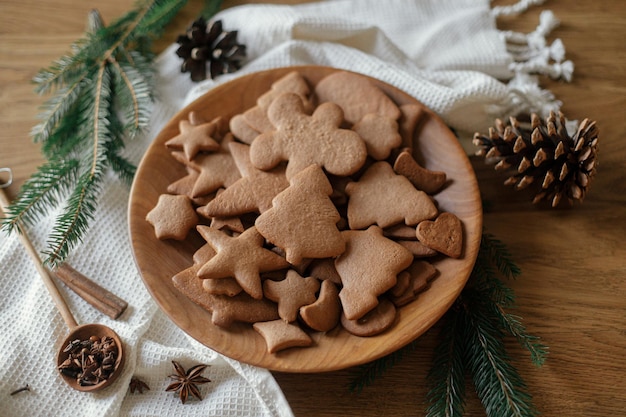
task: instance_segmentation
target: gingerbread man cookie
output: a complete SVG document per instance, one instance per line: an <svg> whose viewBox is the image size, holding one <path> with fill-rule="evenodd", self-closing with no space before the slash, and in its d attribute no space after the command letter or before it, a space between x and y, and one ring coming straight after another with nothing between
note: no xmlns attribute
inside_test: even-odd
<svg viewBox="0 0 626 417"><path fill-rule="evenodd" d="M367 155L365 143L356 132L339 128L343 120L343 113L340 107L333 103L326 103L317 107L312 116L306 115L301 97L292 93L284 93L273 101L268 110L268 117L277 130L259 135L252 143L250 150L250 157L253 164L260 169L269 170L284 160L288 161L286 174L288 179L312 164L318 164L331 174L340 175L350 175L356 172L365 162Z"/></svg>

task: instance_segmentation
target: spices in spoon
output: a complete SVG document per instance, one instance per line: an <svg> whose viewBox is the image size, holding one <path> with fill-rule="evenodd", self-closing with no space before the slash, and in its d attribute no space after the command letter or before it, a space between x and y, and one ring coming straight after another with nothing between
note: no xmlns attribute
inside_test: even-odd
<svg viewBox="0 0 626 417"><path fill-rule="evenodd" d="M88 339L84 340L77 339L70 341L63 351L69 355L59 366L60 372L72 378L76 378L78 384L82 386L95 385L107 380L114 370L118 354L118 347L115 342L111 337L105 336L101 338L97 336L92 336Z"/></svg>

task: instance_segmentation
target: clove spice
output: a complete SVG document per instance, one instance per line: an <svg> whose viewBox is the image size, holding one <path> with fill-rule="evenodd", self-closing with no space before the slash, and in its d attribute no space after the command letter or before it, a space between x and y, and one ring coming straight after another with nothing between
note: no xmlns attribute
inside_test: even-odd
<svg viewBox="0 0 626 417"><path fill-rule="evenodd" d="M69 342L62 352L69 354L58 368L61 373L72 378L76 378L78 384L82 386L87 386L96 385L107 380L114 370L118 354L118 348L114 340L110 337L104 336L101 338L97 336L92 336L88 339L84 340L77 339Z"/></svg>
<svg viewBox="0 0 626 417"><path fill-rule="evenodd" d="M25 391L30 391L30 387L27 383L26 385L11 392L10 395L12 396Z"/></svg>

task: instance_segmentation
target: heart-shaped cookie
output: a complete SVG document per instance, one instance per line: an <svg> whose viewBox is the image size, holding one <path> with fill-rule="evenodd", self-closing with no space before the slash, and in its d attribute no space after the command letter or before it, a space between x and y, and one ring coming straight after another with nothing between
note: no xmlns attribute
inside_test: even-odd
<svg viewBox="0 0 626 417"><path fill-rule="evenodd" d="M419 223L416 229L416 236L421 243L446 255L455 258L459 258L462 252L463 238L463 234L462 225L460 219L452 213L444 212L437 217L434 221L427 220Z"/></svg>

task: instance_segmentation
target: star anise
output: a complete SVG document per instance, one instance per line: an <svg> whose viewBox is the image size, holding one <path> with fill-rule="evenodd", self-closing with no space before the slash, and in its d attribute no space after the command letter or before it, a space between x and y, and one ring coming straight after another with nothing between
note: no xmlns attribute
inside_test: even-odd
<svg viewBox="0 0 626 417"><path fill-rule="evenodd" d="M171 391L178 392L182 403L184 404L190 394L200 400L202 400L198 385L210 382L210 379L201 376L202 372L206 369L208 365L201 364L193 366L193 367L186 371L179 362L171 361L177 373L168 376L175 381L166 388L166 391Z"/></svg>
<svg viewBox="0 0 626 417"><path fill-rule="evenodd" d="M150 390L149 386L143 381L139 378L133 377L130 382L129 385L130 393L132 394L136 392L136 391L140 393L141 394L143 394L144 390Z"/></svg>

